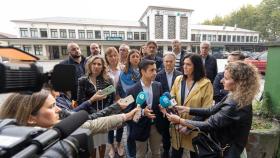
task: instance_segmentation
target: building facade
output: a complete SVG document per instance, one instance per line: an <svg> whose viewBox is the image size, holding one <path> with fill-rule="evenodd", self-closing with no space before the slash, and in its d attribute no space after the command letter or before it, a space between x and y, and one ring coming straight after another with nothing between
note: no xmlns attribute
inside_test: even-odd
<svg viewBox="0 0 280 158"><path fill-rule="evenodd" d="M191 15L194 10L169 7L153 6L149 6L144 12L138 21L127 21L109 20L62 17L55 17L34 19L16 20L11 20L16 24L16 28L18 32L17 38L0 38L0 40L9 45L20 48L43 59L60 59L64 58L68 55L67 50L67 43L74 41L79 44L82 52L86 56L90 54L89 45L94 42L99 44L102 51L111 46L119 47L123 43L127 44L132 48L138 49L149 40L154 40L158 42L160 54L167 51L171 51L171 40L176 39L181 40L183 49L195 52L199 52L199 45L201 41L211 41L213 51L228 50L238 50L246 48L252 50L256 49L259 39L259 33L255 31L247 30L235 27L223 26L195 25L191 25Z"/></svg>

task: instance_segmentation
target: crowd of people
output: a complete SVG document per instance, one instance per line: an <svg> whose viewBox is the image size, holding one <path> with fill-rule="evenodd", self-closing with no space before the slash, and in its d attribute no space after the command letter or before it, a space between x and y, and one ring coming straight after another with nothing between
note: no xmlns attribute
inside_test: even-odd
<svg viewBox="0 0 280 158"><path fill-rule="evenodd" d="M244 57L241 52L235 51L229 54L228 63L225 67L225 71L217 74L217 61L209 53L212 45L208 42L201 42L200 47L200 53L192 53L184 51L179 40L172 40L172 52L164 52L163 58L157 55L158 44L154 41L149 41L139 50L131 49L125 44L120 45L118 49L109 46L102 54L98 44L93 42L90 46L91 55L87 57L83 56L78 44L72 42L67 45L69 57L59 64L70 64L75 66L76 73L75 77L77 82L73 91L59 92L54 91L49 84L39 92L31 94L14 93L9 96L1 106L0 113L0 119L13 118L22 126L35 126L50 128L65 116L60 114L66 111L75 112L82 110L87 111L92 118L80 127L90 129L94 135L92 139L94 143L92 157L96 157L98 149L99 158L104 158L107 150L109 158L113 158L117 155L129 158L144 158L148 153L153 158L180 158L185 157L198 158L192 144L192 139L198 134L194 131L190 132L189 127L197 127L208 134L222 147L229 146L224 152L224 157L231 157L236 158L243 154L252 122L252 102L259 89L259 77L255 67L242 61ZM174 108L179 113L169 112L160 106L159 98L167 91L177 104ZM147 97L140 109L135 102L128 105L119 100L131 94L135 100L140 92L144 92ZM103 89L109 86L115 86L116 92L106 95L101 93ZM141 116L138 122L133 121L134 115L140 111ZM126 143L122 142L124 128L126 128Z"/></svg>

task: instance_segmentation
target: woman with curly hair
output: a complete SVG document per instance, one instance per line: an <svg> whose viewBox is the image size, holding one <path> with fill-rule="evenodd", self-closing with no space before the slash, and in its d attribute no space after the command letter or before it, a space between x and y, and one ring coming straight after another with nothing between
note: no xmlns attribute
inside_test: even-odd
<svg viewBox="0 0 280 158"><path fill-rule="evenodd" d="M208 132L213 139L219 144L220 144L222 148L227 147L223 154L225 158L233 157L238 158L244 149L247 142L248 137L252 122L252 102L259 90L260 85L259 82L259 77L257 69L253 66L240 61L229 63L225 69L224 76L222 80L223 86L224 84L224 89L229 91L229 93L222 101L215 105L207 109L185 107L181 106L176 107L179 113L187 113L191 115L204 117L208 119L205 121L198 121L183 119L176 115L172 114L166 114L169 120L174 123L182 125L182 127L178 130L186 134L188 131L187 127L193 128L194 127L198 127L201 131Z"/></svg>
<svg viewBox="0 0 280 158"><path fill-rule="evenodd" d="M111 85L113 85L113 81L112 80L109 76L105 61L101 56L94 56L90 58L89 58L86 63L85 68L86 75L80 78L79 77L78 86L78 103L80 104L85 101L90 99L95 93L101 93L101 90ZM91 114L104 109L112 104L113 104L114 98L114 94L112 93L96 101L91 102L92 106L89 107L86 111ZM94 136L94 143L95 147L99 146L99 154L101 158L103 158L105 154L107 139L107 134L100 134Z"/></svg>

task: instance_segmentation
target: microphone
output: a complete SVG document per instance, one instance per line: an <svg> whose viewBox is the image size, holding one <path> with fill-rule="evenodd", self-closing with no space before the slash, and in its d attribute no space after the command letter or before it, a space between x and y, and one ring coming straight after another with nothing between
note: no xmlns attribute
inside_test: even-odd
<svg viewBox="0 0 280 158"><path fill-rule="evenodd" d="M84 122L88 120L88 113L83 110L76 113L75 113L64 119L57 124L51 129L49 129L45 132L33 139L30 145L26 148L17 154L12 157L16 157L14 158L32 157L32 155L37 154L47 149L51 146L58 141L67 137L83 124Z"/></svg>
<svg viewBox="0 0 280 158"><path fill-rule="evenodd" d="M159 101L161 106L166 109L167 112L170 113L178 114L177 110L174 108L173 108L176 104L177 106L177 103L175 99L171 97L170 93L168 92L164 92L160 98Z"/></svg>
<svg viewBox="0 0 280 158"><path fill-rule="evenodd" d="M147 97L146 93L142 91L143 92L141 92L137 95L136 102L137 108L139 108L137 112L135 114L133 118L134 123L135 122L138 122L141 116L141 109L145 108L142 106L146 100L147 98Z"/></svg>

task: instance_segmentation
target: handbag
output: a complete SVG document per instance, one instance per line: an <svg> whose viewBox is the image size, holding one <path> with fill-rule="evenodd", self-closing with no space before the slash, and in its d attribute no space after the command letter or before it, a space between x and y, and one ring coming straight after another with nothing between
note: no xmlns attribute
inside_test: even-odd
<svg viewBox="0 0 280 158"><path fill-rule="evenodd" d="M201 129L198 128L194 128L196 129L192 129L192 131L198 131L198 135L192 139L192 144L194 148L196 155L199 158L223 158L223 153L225 149L229 147L229 145L225 145L227 146L223 148L221 148L219 144L214 141L210 136L205 133L199 130Z"/></svg>

